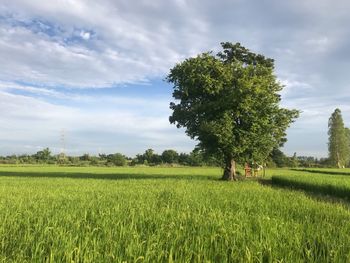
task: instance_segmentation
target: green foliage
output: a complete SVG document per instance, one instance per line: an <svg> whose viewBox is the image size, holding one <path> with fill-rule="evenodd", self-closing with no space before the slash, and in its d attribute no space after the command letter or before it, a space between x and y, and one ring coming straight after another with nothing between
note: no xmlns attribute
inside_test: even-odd
<svg viewBox="0 0 350 263"><path fill-rule="evenodd" d="M87 154L83 154L80 158L80 160L85 161L90 161L91 160L91 156L90 155L86 153Z"/></svg>
<svg viewBox="0 0 350 263"><path fill-rule="evenodd" d="M175 150L171 150L172 149L168 150L164 150L161 156L163 162L166 163L170 164L177 163L178 163L179 156L177 152Z"/></svg>
<svg viewBox="0 0 350 263"><path fill-rule="evenodd" d="M295 152L290 160L291 160L291 164L292 165L288 166L294 168L299 166L299 161L297 157L297 155Z"/></svg>
<svg viewBox="0 0 350 263"><path fill-rule="evenodd" d="M0 164L48 164L64 166L120 166L129 165L133 166L138 165L144 165L153 166L165 164L176 164L187 166L218 166L219 162L215 158L211 157L205 156L203 152L195 150L189 154L185 153L178 154L175 150L165 150L162 155L155 153L153 149L146 150L143 154L139 154L133 159L126 156L120 153L110 154L100 154L96 156L85 154L81 156L67 156L63 154L52 156L47 147L47 150L39 152L33 155L22 155L0 156Z"/></svg>
<svg viewBox="0 0 350 263"><path fill-rule="evenodd" d="M117 153L113 154L109 154L106 159L109 164L112 164L116 166L125 166L127 164L126 157L120 153Z"/></svg>
<svg viewBox="0 0 350 263"><path fill-rule="evenodd" d="M51 152L49 148L46 148L42 150L37 152L35 155L36 160L40 162L48 162L51 157Z"/></svg>
<svg viewBox="0 0 350 263"><path fill-rule="evenodd" d="M321 167L322 165L321 163L322 159L318 160L317 158L309 156L298 156L298 161L299 167Z"/></svg>
<svg viewBox="0 0 350 263"><path fill-rule="evenodd" d="M291 157L286 156L280 149L276 148L271 152L270 157L268 163L268 167L280 167L278 168L287 167L293 168L300 167L327 167L327 164L324 159L318 159L314 157L310 156L297 156L296 153Z"/></svg>
<svg viewBox="0 0 350 263"><path fill-rule="evenodd" d="M350 226L350 213L347 207L335 202L331 203L312 198L300 192L282 188L262 186L258 182L249 180L235 184L224 184L218 181L221 170L216 168L143 168L50 167L0 167L0 262L7 262L349 262ZM297 171L279 170L269 172L275 175L292 176Z"/></svg>
<svg viewBox="0 0 350 263"><path fill-rule="evenodd" d="M346 140L347 140L348 150L349 151L348 154L347 162L347 166L350 167L350 130L349 128L345 128Z"/></svg>
<svg viewBox="0 0 350 263"><path fill-rule="evenodd" d="M289 165L289 160L287 156L279 149L278 148L274 148L270 154L271 161L278 167L288 167Z"/></svg>
<svg viewBox="0 0 350 263"><path fill-rule="evenodd" d="M160 155L156 153L152 149L148 149L142 154L138 154L135 159L132 160L131 165L138 165L136 164L155 166L153 165L172 164L177 164L187 166L219 166L218 160L212 157L206 156L203 151L200 151L197 149L193 151L189 154L185 153L178 153L174 150L171 149L163 151L164 152Z"/></svg>
<svg viewBox="0 0 350 263"><path fill-rule="evenodd" d="M148 149L142 154L138 154L134 160L133 160L132 164L136 164L153 165L157 165L162 163L162 157L156 153L155 153L153 149Z"/></svg>
<svg viewBox="0 0 350 263"><path fill-rule="evenodd" d="M144 154L144 161L145 159L148 163L152 163L153 162L154 154L155 156L154 151L153 149L147 149Z"/></svg>
<svg viewBox="0 0 350 263"><path fill-rule="evenodd" d="M190 153L191 154L181 153L179 156L179 164L190 166L206 166L204 165L211 166L218 166L216 165L212 165L205 160L203 154L200 152L195 150Z"/></svg>
<svg viewBox="0 0 350 263"><path fill-rule="evenodd" d="M171 102L170 108L174 111L168 120L180 127L186 127L186 132L191 138L199 140L199 146L206 151L227 160L234 159L241 162L249 161L265 161L272 150L285 141L285 131L290 124L298 115L298 111L279 108L280 97L279 93L283 87L277 80L274 74L274 65L273 60L252 52L238 44L222 43L223 51L216 56L210 53L204 53L196 57L187 59L170 70L167 80L174 85L173 96L176 102Z"/></svg>
<svg viewBox="0 0 350 263"><path fill-rule="evenodd" d="M346 131L340 109L336 109L332 114L329 120L328 125L329 131L328 129L329 140L328 145L329 157L330 161L333 166L337 166L339 168L344 168L349 161L350 153L350 148L349 133L347 129Z"/></svg>
<svg viewBox="0 0 350 263"><path fill-rule="evenodd" d="M178 153L174 150L167 150L161 155L156 153L151 149L146 150L144 154L139 154L133 159L119 153L113 154L100 154L96 156L85 154L81 156L68 156L61 154L38 159L38 153L31 155L25 154L17 156L18 155L13 155L4 157L0 156L0 164L15 164L19 165L32 164L48 164L64 166L117 166L132 165L130 166L141 165L158 166L164 164L172 164L186 166L209 166L218 167L222 166L221 160L212 155L207 154L206 152L196 148L190 153ZM313 157L305 156L296 156L296 166L295 163L295 157L287 157L283 152L276 148L272 152L268 160L268 167L329 167L327 160L321 159L319 160ZM42 155L39 151L39 156L43 156Z"/></svg>

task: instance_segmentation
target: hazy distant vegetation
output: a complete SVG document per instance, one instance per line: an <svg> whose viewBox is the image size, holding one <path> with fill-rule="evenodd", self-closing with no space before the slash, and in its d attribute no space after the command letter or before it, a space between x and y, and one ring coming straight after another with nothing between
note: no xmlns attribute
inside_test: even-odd
<svg viewBox="0 0 350 263"><path fill-rule="evenodd" d="M222 163L214 157L207 156L207 155L200 151L195 150L190 153L178 153L177 151L169 149L164 151L160 154L151 149L147 149L144 153L138 154L134 157L129 157L121 153L92 155L88 154L84 154L80 156L69 156L61 154L52 154L50 148L46 148L34 154L11 155L7 156L0 156L0 164L23 165L29 164L36 165L49 165L72 166L159 166L207 166L222 167ZM271 168L278 167L289 167L293 168L300 167L332 167L332 166L328 158L320 158L320 159L310 156L297 156L296 154L290 157L285 155L280 149L274 149L267 160L267 167Z"/></svg>
<svg viewBox="0 0 350 263"><path fill-rule="evenodd" d="M31 155L28 154L18 155L0 156L0 164L47 164L67 166L133 166L137 165L150 166L161 166L159 165L168 166L176 165L187 166L221 166L218 160L212 157L207 156L201 152L195 150L190 153L179 153L173 149L165 150L160 154L151 149L147 149L144 153L138 154L132 158L120 153L92 155L88 154L84 154L80 156L68 156L64 154L59 154L53 155L48 147Z"/></svg>

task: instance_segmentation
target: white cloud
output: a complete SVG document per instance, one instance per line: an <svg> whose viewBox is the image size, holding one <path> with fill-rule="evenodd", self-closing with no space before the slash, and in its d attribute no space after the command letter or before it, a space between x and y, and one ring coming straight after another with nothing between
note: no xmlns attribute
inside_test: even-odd
<svg viewBox="0 0 350 263"><path fill-rule="evenodd" d="M0 69L0 78L4 80L20 79L29 82L43 82L50 85L58 85L86 87L109 86L120 83L136 82L148 78L164 75L172 65L181 58L198 52L205 47L205 43L201 42L201 34L205 33L205 22L194 17L189 17L182 3L166 3L159 1L151 5L147 2L134 5L121 2L107 1L98 2L92 1L51 1L43 4L42 1L24 1L16 0L4 2L2 7L3 13L15 14L3 21L0 33L0 55L7 64ZM33 31L31 23L34 19L43 25L47 24L47 28L41 32L37 30ZM74 39L76 28L81 28L78 35L82 42ZM60 28L51 36L50 27L56 27ZM171 12L177 12L180 17L173 16ZM187 25L182 27L176 23Z"/></svg>
<svg viewBox="0 0 350 263"><path fill-rule="evenodd" d="M146 101L142 99L136 99L130 100L138 111L127 109L122 105L116 108L105 111L96 109L92 107L91 110L82 110L77 107L71 107L52 104L36 98L20 95L16 95L0 91L0 128L0 137L1 147L0 154L8 154L12 152L21 153L35 152L42 147L49 147L57 153L60 148L60 135L63 128L66 132L67 150L69 154L80 154L87 152L96 154L98 150L106 152L122 152L126 154L133 155L145 149L151 147L159 151L169 148L185 151L190 151L194 145L184 134L168 124L168 112L164 112L163 104L158 101ZM125 103L123 99L113 98L106 99L98 98L94 100L91 96L88 101L92 105L96 105L96 100L102 100L103 104L114 105L118 100ZM159 114L144 116L144 107L153 105L153 111Z"/></svg>
<svg viewBox="0 0 350 263"><path fill-rule="evenodd" d="M47 88L30 86L31 85L22 85L14 83L8 82L1 82L0 80L0 90L7 91L12 91L14 90L19 91L23 91L35 94L40 96L41 95L53 97L58 98L64 98L68 99L72 97L70 96L66 96L64 93L56 91L57 90Z"/></svg>
<svg viewBox="0 0 350 263"><path fill-rule="evenodd" d="M279 81L281 82L281 83L284 87L282 91L280 93L283 99L285 100L301 92L304 94L310 92L311 92L315 89L308 83L302 82L297 80L283 79Z"/></svg>
<svg viewBox="0 0 350 263"><path fill-rule="evenodd" d="M325 133L328 116L335 107L342 107L345 120L350 113L343 98L347 96L349 85L348 69L350 65L349 19L348 12L350 5L347 0L274 1L241 1L237 0L205 1L162 0L148 1L78 0L52 1L30 0L1 0L0 5L0 75L1 107L6 104L7 118L3 125L13 125L20 131L32 129L27 137L39 138L40 131L36 127L54 127L58 131L63 126L82 127L78 131L104 132L112 134L114 130L126 130L144 142L144 137L155 146L169 143L167 133L175 127L167 125L168 104L153 99L149 104L140 94L139 98L102 96L98 98L92 98L83 94L60 91L60 87L79 88L114 87L123 83L144 82L153 78L162 78L175 63L200 52L218 49L218 43L222 41L240 42L245 46L275 59L277 76L287 87L282 93L283 105L304 110L303 115L290 130L288 146L291 152L294 145L298 145L298 141L304 142L304 151L314 149L317 154L324 154L324 148L305 144L306 140L296 134L303 130L321 145L326 145ZM51 98L94 105L100 111L89 112L78 105L74 108L45 102L37 97ZM148 110L146 115L130 105L137 105ZM187 139L178 139L177 144L190 145ZM85 139L89 135L84 135L80 145L90 145ZM26 91L29 97L10 94ZM20 123L25 123L30 128L21 128ZM17 100L24 104L19 111ZM113 119L122 124L114 126ZM6 138L10 139L10 130ZM105 105L110 105L106 112ZM153 111L160 114L152 115ZM15 83L30 83L25 85Z"/></svg>
<svg viewBox="0 0 350 263"><path fill-rule="evenodd" d="M90 32L81 31L80 34L81 37L85 40L89 40L91 35L90 36Z"/></svg>

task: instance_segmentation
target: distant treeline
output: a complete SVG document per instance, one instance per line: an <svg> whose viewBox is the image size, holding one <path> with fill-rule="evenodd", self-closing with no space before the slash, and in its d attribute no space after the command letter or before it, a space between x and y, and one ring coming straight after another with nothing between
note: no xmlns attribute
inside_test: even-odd
<svg viewBox="0 0 350 263"><path fill-rule="evenodd" d="M0 156L0 164L50 164L55 165L78 166L134 166L139 165L154 166L167 165L174 166L178 165L183 166L221 166L221 161L213 157L210 157L198 150L194 150L190 153L179 153L173 149L165 150L160 154L151 149L146 150L143 154L138 154L133 158L120 153L106 154L100 154L96 156L88 154L84 154L80 156L68 156L64 154L60 154L56 155L52 154L49 148L46 148L32 155L26 154L18 155ZM298 156L295 154L291 157L286 156L280 149L274 149L266 163L268 167L332 167L328 158L322 158L318 159L314 157L306 156Z"/></svg>
<svg viewBox="0 0 350 263"><path fill-rule="evenodd" d="M295 168L299 167L310 168L314 167L317 168L328 167L332 167L332 164L329 158L317 158L309 156L298 156L295 152L293 156L289 157L284 154L280 149L274 149L270 155L270 157L267 164L269 167L277 167L281 168L286 167Z"/></svg>
<svg viewBox="0 0 350 263"><path fill-rule="evenodd" d="M149 166L166 165L198 166L219 166L220 164L215 158L207 157L201 152L195 150L188 154L186 153L179 153L171 149L162 151L162 154L158 154L152 149L148 149L142 154L138 154L133 158L127 156L120 153L106 154L99 154L96 156L88 154L84 154L80 156L68 156L64 154L53 155L48 147L32 155L26 154L20 155L0 156L0 164L49 164L56 165L79 166L126 166L145 165Z"/></svg>

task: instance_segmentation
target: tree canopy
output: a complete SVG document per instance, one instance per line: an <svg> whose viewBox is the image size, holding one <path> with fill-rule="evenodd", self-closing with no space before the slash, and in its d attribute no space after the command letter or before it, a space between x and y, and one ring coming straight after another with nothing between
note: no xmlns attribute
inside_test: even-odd
<svg viewBox="0 0 350 263"><path fill-rule="evenodd" d="M349 160L350 150L350 134L349 129L345 128L341 112L341 110L337 108L332 114L329 120L328 125L329 131L328 129L329 140L328 145L329 157L330 161L333 166L337 166L339 168L345 167L345 166Z"/></svg>
<svg viewBox="0 0 350 263"><path fill-rule="evenodd" d="M185 127L187 133L190 137L199 141L199 147L209 153L220 157L226 165L223 179L235 179L235 162L241 162L256 161L261 162L266 160L272 149L285 141L286 129L294 119L298 117L299 111L280 108L279 103L281 99L279 93L283 87L277 80L274 74L274 61L262 55L253 53L238 43L234 44L226 42L222 44L223 50L216 55L210 52L201 54L193 58L189 58L173 67L167 77L167 81L173 84L173 97L175 101L170 103L170 107L173 111L169 121L179 127Z"/></svg>

